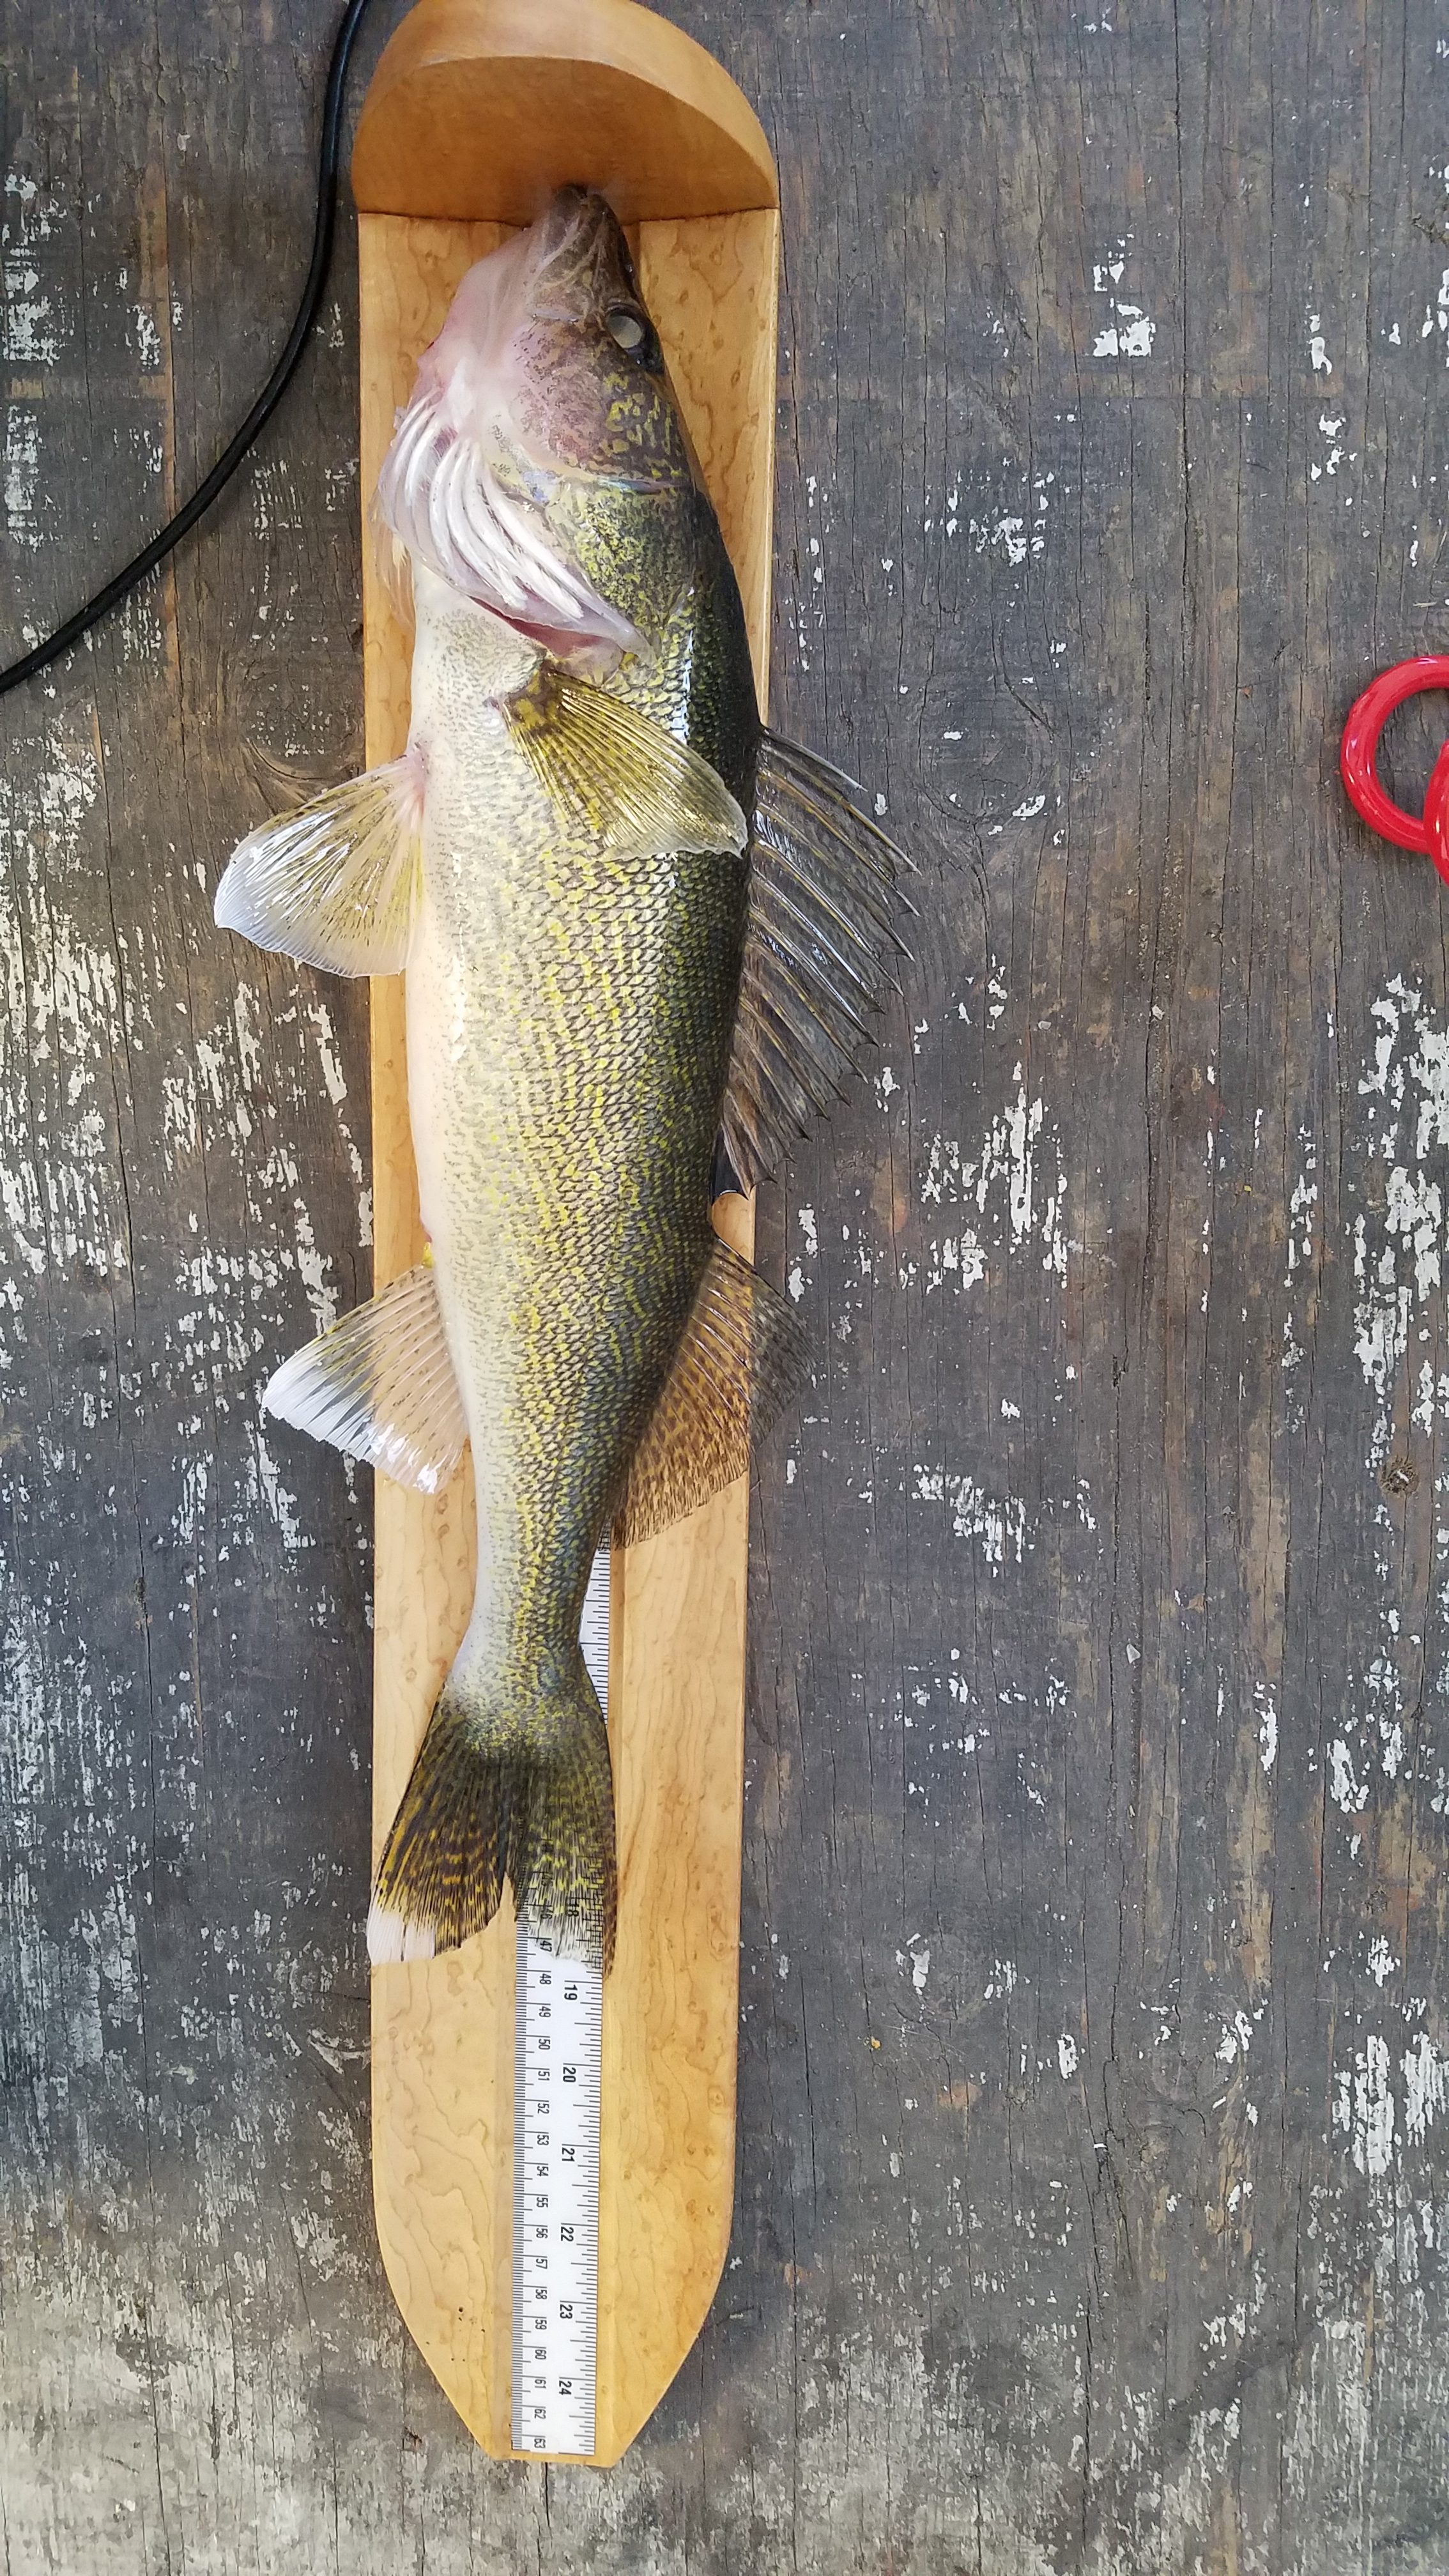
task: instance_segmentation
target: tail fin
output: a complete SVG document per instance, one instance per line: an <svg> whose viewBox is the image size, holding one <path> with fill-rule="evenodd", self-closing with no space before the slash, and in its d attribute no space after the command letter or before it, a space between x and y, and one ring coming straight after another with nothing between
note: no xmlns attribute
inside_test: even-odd
<svg viewBox="0 0 1449 2576"><path fill-rule="evenodd" d="M535 1928L553 1933L562 1952L608 1968L612 1961L616 1914L616 1871L612 1780L607 1736L594 1687L576 1651L553 1688L509 1691L500 1704L453 1668L432 1718L382 1855L368 1924L372 1962L422 1957L456 1946L493 1919L507 1880L517 1909Z"/></svg>

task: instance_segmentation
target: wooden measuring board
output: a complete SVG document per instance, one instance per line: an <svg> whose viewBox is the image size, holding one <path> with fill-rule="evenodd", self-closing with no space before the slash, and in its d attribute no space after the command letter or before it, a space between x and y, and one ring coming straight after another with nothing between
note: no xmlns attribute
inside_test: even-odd
<svg viewBox="0 0 1449 2576"><path fill-rule="evenodd" d="M737 88L701 48L631 0L421 0L387 45L362 110L352 168L360 231L362 494L365 508L418 355L438 330L461 273L568 181L602 186L631 230L637 263L738 575L762 692L768 652L779 229L775 172L764 134ZM646 2420L697 2336L725 2258L733 2191L748 1496L742 1482L669 1532L612 1559L608 1706L618 1814L620 1906L616 1963L603 1991L600 2038L597 2312L592 2460L611 2464ZM455 1954L373 1971L373 2184L382 2254L404 2318L439 2381L482 2446L499 2457L514 2452L515 2093L519 2054L516 1927L506 1915ZM472 1483L466 1469L434 1499L377 1480L374 1831L379 1852L472 1600ZM377 1285L418 1259L421 1243L407 1111L402 983L394 979L373 985L373 1141ZM399 754L407 733L411 639L380 583L368 544L364 576L367 759ZM750 1249L751 1210L734 1199L722 1211L736 1246Z"/></svg>

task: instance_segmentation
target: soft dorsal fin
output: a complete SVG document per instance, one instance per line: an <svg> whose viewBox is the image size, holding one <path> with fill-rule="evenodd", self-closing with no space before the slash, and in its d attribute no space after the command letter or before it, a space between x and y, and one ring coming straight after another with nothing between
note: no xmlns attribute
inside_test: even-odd
<svg viewBox="0 0 1449 2576"><path fill-rule="evenodd" d="M427 1492L441 1490L456 1469L468 1433L462 1399L446 1338L432 1265L421 1264L401 1274L373 1298L288 1359L274 1374L262 1396L264 1410L389 1476L393 1481Z"/></svg>
<svg viewBox="0 0 1449 2576"><path fill-rule="evenodd" d="M420 878L419 855L424 779L420 754L414 748L398 759L318 795L294 811L261 826L238 845L219 884L214 906L216 921L264 948L349 977L400 972L406 963Z"/></svg>
<svg viewBox="0 0 1449 2576"><path fill-rule="evenodd" d="M805 1334L795 1310L752 1267L721 1240L715 1240L668 1380L630 1467L627 1488L614 1523L613 1544L626 1545L650 1535L688 1513L747 1470L752 1451L798 1391L806 1370Z"/></svg>
<svg viewBox="0 0 1449 2576"><path fill-rule="evenodd" d="M892 924L898 908L908 910L898 884L911 862L862 809L865 791L844 773L766 731L760 749L756 815L750 846L749 908L740 1000L720 1140L739 1185L748 1188L770 1172L789 1137L802 1134L862 1063L872 1043L871 1022L893 981L892 958L905 952Z"/></svg>
<svg viewBox="0 0 1449 2576"><path fill-rule="evenodd" d="M738 803L710 764L641 710L550 662L544 662L503 710L514 739L569 826L586 830L600 847L616 855L646 855L677 850L738 857L745 849L749 829Z"/></svg>

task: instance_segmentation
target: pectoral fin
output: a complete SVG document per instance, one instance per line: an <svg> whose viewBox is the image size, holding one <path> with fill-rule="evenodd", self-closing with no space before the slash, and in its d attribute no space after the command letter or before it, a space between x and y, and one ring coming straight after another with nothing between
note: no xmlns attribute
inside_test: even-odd
<svg viewBox="0 0 1449 2576"><path fill-rule="evenodd" d="M543 662L526 688L508 701L504 711L514 739L570 826L581 827L614 855L646 855L673 850L740 855L749 833L741 808L712 767L643 712L553 664Z"/></svg>
<svg viewBox="0 0 1449 2576"><path fill-rule="evenodd" d="M753 1450L798 1391L806 1370L805 1336L793 1308L723 1241L715 1242L668 1380L630 1468L627 1489L614 1521L613 1544L624 1546L656 1532L692 1510L747 1470Z"/></svg>
<svg viewBox="0 0 1449 2576"><path fill-rule="evenodd" d="M419 880L419 840L423 787L420 755L410 750L404 757L321 794L293 812L260 827L236 848L214 900L216 921L261 946L325 970L352 976L394 974L406 964Z"/></svg>
<svg viewBox="0 0 1449 2576"><path fill-rule="evenodd" d="M427 1492L441 1490L456 1469L467 1434L463 1403L445 1336L433 1269L426 1264L410 1269L280 1366L263 1392L263 1408L282 1421L329 1443L401 1484Z"/></svg>
<svg viewBox="0 0 1449 2576"><path fill-rule="evenodd" d="M911 862L863 811L864 789L827 763L767 732L760 748L756 817L749 852L750 877L745 959L721 1133L724 1162L747 1188L769 1173L790 1136L803 1134L864 1059L872 1043L871 1022L893 981L892 956L905 953L892 923L898 909L908 910L898 883Z"/></svg>

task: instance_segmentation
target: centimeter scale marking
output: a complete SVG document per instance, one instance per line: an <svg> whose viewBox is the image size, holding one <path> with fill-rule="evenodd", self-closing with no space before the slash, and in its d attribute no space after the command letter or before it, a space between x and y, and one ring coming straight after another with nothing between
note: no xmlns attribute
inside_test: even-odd
<svg viewBox="0 0 1449 2576"><path fill-rule="evenodd" d="M602 1974L590 1965L557 1958L554 1942L519 1923L517 1968L517 2043L514 2145L515 2203L513 2291L513 2445L516 2451L589 2457L595 2450ZM607 1718L610 1553L604 1548L595 1557L579 1632L584 1658Z"/></svg>

